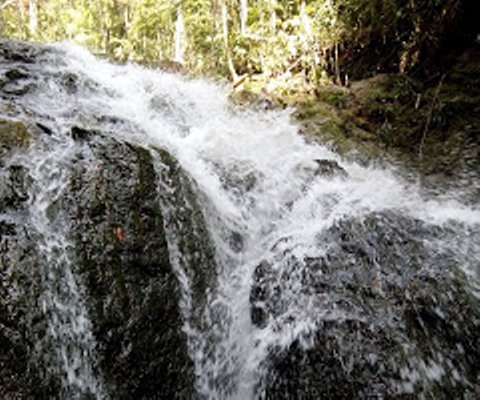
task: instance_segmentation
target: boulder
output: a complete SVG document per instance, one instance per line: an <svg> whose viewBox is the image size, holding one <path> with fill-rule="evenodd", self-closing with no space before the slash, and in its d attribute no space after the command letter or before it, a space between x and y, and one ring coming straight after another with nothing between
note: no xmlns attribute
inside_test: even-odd
<svg viewBox="0 0 480 400"><path fill-rule="evenodd" d="M58 145L70 141L74 141L72 157L63 167L69 169L67 187L49 207L48 216L55 219L60 217L68 229L66 235L72 271L81 290L91 324L97 360L91 361L95 372L111 398L126 399L134 398L183 399L193 397L194 367L188 352L187 338L184 327L191 316L182 308L183 289L178 276L178 268L183 268L192 282L191 294L196 304L205 300L208 285L212 284L214 255L202 214L196 202L196 193L192 183L165 149L152 150L118 138L113 131L102 131L102 120L109 116L93 116L88 120L100 123L95 129L72 122L69 136L62 137L55 122L47 115L30 112L21 100L26 92L32 89L41 73L37 63L38 57L51 50L43 47L0 40L0 209L0 398L58 398L64 395L61 379L50 372L49 357L38 353L47 349L36 346L47 334L49 310L42 310L40 304L46 289L39 248L40 238L30 220L31 186L35 179L28 166L22 164L22 154L34 154L39 148L55 150ZM76 75L52 77L70 93L93 84ZM178 262L180 266L173 265L167 235L176 236L179 252L188 256ZM114 125L119 129L133 129L119 118ZM164 215L170 201L182 206Z"/></svg>
<svg viewBox="0 0 480 400"><path fill-rule="evenodd" d="M95 161L78 159L72 177L72 189L65 198L66 207L70 210L74 224L73 231L77 245L78 271L84 279L88 294L95 337L99 347L101 369L117 398L147 397L168 398L190 398L193 381L193 366L187 355L186 338L182 330L182 320L179 308L180 289L170 262L162 212L158 202L157 181L150 153L146 150L109 138L84 131L81 137L90 140L88 145L93 153ZM73 129L74 137L78 137L81 129Z"/></svg>
<svg viewBox="0 0 480 400"><path fill-rule="evenodd" d="M306 331L286 347L272 345L266 373L258 389L267 399L299 398L306 399L329 398L401 398L405 396L441 398L459 398L466 394L474 397L480 362L480 343L478 333L480 322L479 301L469 289L466 278L447 248L441 251L428 245L429 241L440 240L451 241L448 231L389 213L372 213L360 219L344 219L319 235L318 240L326 250L325 256L299 259L287 254L275 268L266 260L256 268L251 295L251 321L260 328L288 329L288 324L295 324L297 314L304 311L305 304L314 305L306 314L315 321L312 331Z"/></svg>

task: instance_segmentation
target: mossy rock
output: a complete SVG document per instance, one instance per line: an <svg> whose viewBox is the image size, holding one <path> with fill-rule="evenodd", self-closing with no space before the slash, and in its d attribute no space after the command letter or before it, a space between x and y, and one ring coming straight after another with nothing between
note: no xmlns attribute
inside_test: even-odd
<svg viewBox="0 0 480 400"><path fill-rule="evenodd" d="M404 107L410 107L414 108L417 97L422 91L421 85L404 75L390 75L382 74L371 78L352 83L350 101L349 107L355 109L357 116L361 116L367 118L370 123L373 130L378 129L378 125L382 125L387 120L393 121L395 118L401 118Z"/></svg>
<svg viewBox="0 0 480 400"><path fill-rule="evenodd" d="M347 88L339 86L326 86L326 87L318 89L315 94L317 99L328 104L338 108L343 108L348 100L349 92Z"/></svg>
<svg viewBox="0 0 480 400"><path fill-rule="evenodd" d="M308 101L298 104L293 115L294 119L302 125L302 133L309 139L321 142L328 145L343 156L348 158L354 154L357 159L360 152L362 157L370 158L378 157L381 150L373 145L375 142L375 135L352 122L350 118L345 117L345 111L341 111L334 106L320 100Z"/></svg>
<svg viewBox="0 0 480 400"><path fill-rule="evenodd" d="M23 122L16 120L6 120L0 119L0 157L4 156L10 149L15 148L26 148L32 142L33 136L31 132Z"/></svg>
<svg viewBox="0 0 480 400"><path fill-rule="evenodd" d="M347 88L332 86L317 89L315 99L298 104L294 117L301 123L306 136L327 144L344 156L354 155L355 159L377 162L385 160L405 165L439 181L455 187L455 176L461 175L473 184L478 174L478 133L480 129L480 92L479 87L480 77L477 73L480 68L480 49L473 49L462 55L450 71L427 82L418 81L404 74L380 74L370 78L354 82Z"/></svg>
<svg viewBox="0 0 480 400"><path fill-rule="evenodd" d="M252 91L247 89L232 92L229 97L230 101L235 105L245 107L250 107L257 110L261 110L280 109L284 108L288 102L288 100L286 101L282 98L269 93Z"/></svg>

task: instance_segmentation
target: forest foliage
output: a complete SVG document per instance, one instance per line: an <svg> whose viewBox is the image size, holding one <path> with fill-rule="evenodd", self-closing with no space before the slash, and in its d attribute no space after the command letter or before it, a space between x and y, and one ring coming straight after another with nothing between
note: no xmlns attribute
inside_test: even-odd
<svg viewBox="0 0 480 400"><path fill-rule="evenodd" d="M476 40L477 30L474 15L478 9L477 0L74 0L0 0L2 36L18 39L44 42L68 40L87 46L93 51L117 61L135 61L151 66L177 67L193 75L208 75L230 79L234 82L247 76L274 86L280 86L287 81L294 91L296 85L308 89L330 80L345 84L350 79L382 72L409 72L429 74L433 60L440 62L446 46L460 48L466 41Z"/></svg>

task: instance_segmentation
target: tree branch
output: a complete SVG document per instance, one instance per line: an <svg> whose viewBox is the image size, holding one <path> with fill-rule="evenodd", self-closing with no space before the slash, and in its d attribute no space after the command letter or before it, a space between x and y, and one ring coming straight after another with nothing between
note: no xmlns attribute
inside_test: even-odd
<svg viewBox="0 0 480 400"><path fill-rule="evenodd" d="M16 0L8 0L6 1L2 4L0 5L0 9L2 9L13 3Z"/></svg>

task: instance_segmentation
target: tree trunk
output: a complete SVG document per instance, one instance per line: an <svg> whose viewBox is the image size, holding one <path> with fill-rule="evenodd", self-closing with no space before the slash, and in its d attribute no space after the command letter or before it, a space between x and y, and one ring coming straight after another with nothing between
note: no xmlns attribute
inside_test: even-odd
<svg viewBox="0 0 480 400"><path fill-rule="evenodd" d="M228 36L228 8L226 0L222 1L222 21L223 35L224 49L228 68L232 77L233 81L236 81L238 77L234 67L233 61L231 55Z"/></svg>
<svg viewBox="0 0 480 400"><path fill-rule="evenodd" d="M336 42L334 48L334 52L335 72L335 78L337 86L342 84L341 79L340 73L339 58L339 46L338 42Z"/></svg>
<svg viewBox="0 0 480 400"><path fill-rule="evenodd" d="M248 0L240 0L240 7L241 5L240 14L240 31L241 35L244 35L246 31L248 16Z"/></svg>
<svg viewBox="0 0 480 400"><path fill-rule="evenodd" d="M174 42L175 50L174 57L174 61L183 64L184 62L183 46L184 36L184 27L183 14L182 5L179 3L177 3L176 12L177 10L177 17L175 25Z"/></svg>
<svg viewBox="0 0 480 400"><path fill-rule="evenodd" d="M28 24L29 32L29 37L33 39L36 38L37 29L38 23L38 9L37 0L29 0L29 26Z"/></svg>

